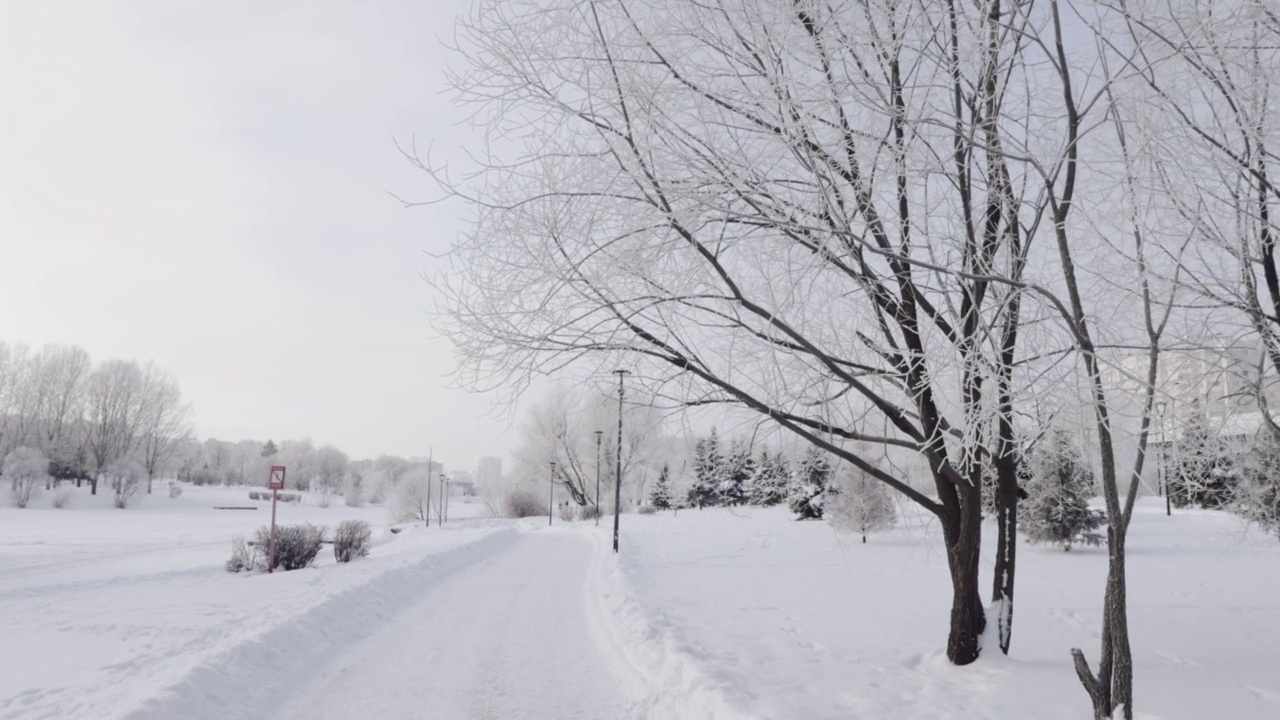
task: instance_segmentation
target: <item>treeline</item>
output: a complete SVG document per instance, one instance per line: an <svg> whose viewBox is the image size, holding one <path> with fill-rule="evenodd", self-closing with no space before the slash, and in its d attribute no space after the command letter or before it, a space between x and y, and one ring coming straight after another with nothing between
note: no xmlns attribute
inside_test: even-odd
<svg viewBox="0 0 1280 720"><path fill-rule="evenodd" d="M49 484L62 480L89 481L95 494L98 480L109 475L118 494L127 489L130 496L144 478L149 485L170 459L180 441L190 435L190 405L184 400L175 376L151 362L114 359L93 362L85 349L74 346L46 345L35 353L26 345L0 342L0 458L23 449L13 462L29 469L39 456L48 460L48 477L22 481ZM16 493L17 477L9 479ZM116 498L121 507L128 498Z"/></svg>

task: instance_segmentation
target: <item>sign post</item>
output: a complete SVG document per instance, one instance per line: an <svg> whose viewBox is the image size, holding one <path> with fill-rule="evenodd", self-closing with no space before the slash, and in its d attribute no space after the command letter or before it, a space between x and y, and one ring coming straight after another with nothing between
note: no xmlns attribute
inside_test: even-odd
<svg viewBox="0 0 1280 720"><path fill-rule="evenodd" d="M276 525L277 491L284 488L286 467L273 465L270 469L268 488L272 490L272 509L270 535L268 554L268 572L273 574L275 561Z"/></svg>

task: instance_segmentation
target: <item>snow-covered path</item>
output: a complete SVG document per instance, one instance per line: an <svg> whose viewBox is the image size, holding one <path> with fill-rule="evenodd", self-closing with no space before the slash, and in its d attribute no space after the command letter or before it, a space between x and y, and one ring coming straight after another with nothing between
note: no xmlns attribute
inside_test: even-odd
<svg viewBox="0 0 1280 720"><path fill-rule="evenodd" d="M440 583L374 633L326 666L309 686L301 687L276 716L280 720L303 720L451 718L460 720L577 718L607 720L636 717L633 700L614 674L616 665L591 631L584 586L594 550L589 539L575 534L525 533L508 548Z"/></svg>

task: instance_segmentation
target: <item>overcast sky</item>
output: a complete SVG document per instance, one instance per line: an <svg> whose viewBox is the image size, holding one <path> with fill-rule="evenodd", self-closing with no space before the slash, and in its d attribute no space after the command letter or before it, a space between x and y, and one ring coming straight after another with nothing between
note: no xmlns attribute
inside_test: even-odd
<svg viewBox="0 0 1280 720"><path fill-rule="evenodd" d="M489 400L445 388L452 359L445 341L433 338L425 315L432 298L420 275L459 229L459 206L405 209L387 194L427 197L430 185L398 155L393 140L431 142L444 154L454 152L468 132L443 92L444 40L467 0L205 2L4 2L0 52L0 339L37 346L49 342L81 345L97 360L113 357L154 361L176 374L195 409L198 435L230 440L304 437L337 445L357 459L381 453L425 454L429 446L451 467L468 468L479 454L502 454L514 442L505 419L493 417Z"/></svg>

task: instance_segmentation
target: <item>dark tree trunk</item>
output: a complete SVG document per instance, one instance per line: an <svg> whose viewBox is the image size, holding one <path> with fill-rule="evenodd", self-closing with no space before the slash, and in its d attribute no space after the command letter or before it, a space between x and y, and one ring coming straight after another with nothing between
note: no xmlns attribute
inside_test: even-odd
<svg viewBox="0 0 1280 720"><path fill-rule="evenodd" d="M980 651L980 637L985 628L985 612L979 587L979 562L981 539L981 498L980 487L959 489L960 508L944 508L941 517L953 590L953 596L947 652L948 659L956 665L966 665L976 660Z"/></svg>
<svg viewBox="0 0 1280 720"><path fill-rule="evenodd" d="M997 459L996 518L998 532L991 601L999 604L999 614L995 621L999 623L998 639L1001 651L1007 654L1010 648L1014 594L1014 579L1016 566L1017 522L1017 505L1019 498L1017 479L1016 461L1013 457L1002 456Z"/></svg>

